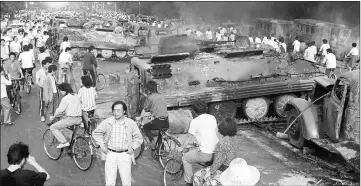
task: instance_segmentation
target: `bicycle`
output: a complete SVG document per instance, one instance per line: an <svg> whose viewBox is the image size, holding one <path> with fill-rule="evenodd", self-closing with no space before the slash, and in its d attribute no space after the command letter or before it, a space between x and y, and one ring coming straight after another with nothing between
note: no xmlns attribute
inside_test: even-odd
<svg viewBox="0 0 361 186"><path fill-rule="evenodd" d="M98 90L102 90L104 87L106 83L106 79L104 75L100 73L97 73L97 72L96 68L94 71L96 79L96 89ZM90 74L89 70L83 70L85 71L85 75L90 77L91 78L92 78ZM92 80L93 82L93 79Z"/></svg>
<svg viewBox="0 0 361 186"><path fill-rule="evenodd" d="M182 159L181 159L184 154L192 149L196 148L199 146L197 144L193 143L188 147L184 149L181 153L179 153L177 157L168 160L165 165L163 171L163 182L164 186L171 186L184 185L183 175L184 171L184 167L183 164ZM213 164L213 160L211 160L211 161L203 163L196 163L201 167L207 167L212 165Z"/></svg>
<svg viewBox="0 0 361 186"><path fill-rule="evenodd" d="M176 155L181 144L175 137L170 135L167 131L169 129L165 128L158 131L158 135L156 143L155 148L156 149L152 150L152 155L153 159L158 160L163 169L167 160L174 158L173 157ZM150 144L149 140L148 142L148 137L145 135L142 123L142 120L137 120L138 127L139 127L144 139L147 140L147 144ZM142 143L140 147L136 150L135 155L135 159L139 158L143 152L145 147L144 143Z"/></svg>
<svg viewBox="0 0 361 186"><path fill-rule="evenodd" d="M84 171L88 170L91 166L93 161L93 157L94 155L92 145L84 134L76 136L78 132L80 123L66 128L73 131L71 138L70 144L67 148L67 153L73 160L76 165L80 170ZM58 160L61 156L63 152L64 148L60 149L56 147L59 143L49 128L44 132L43 137L43 144L45 152L51 160ZM50 126L60 119L57 117L46 125Z"/></svg>
<svg viewBox="0 0 361 186"><path fill-rule="evenodd" d="M23 83L22 90L24 90L24 86L26 86L26 90L27 94L30 94L31 90L32 82L32 74L29 73L30 70L26 69L28 70L25 70L25 74L24 76L25 78Z"/></svg>
<svg viewBox="0 0 361 186"><path fill-rule="evenodd" d="M20 115L21 111L21 102L20 89L20 85L19 81L23 79L24 78L14 78L10 81L12 81L12 85L10 93L10 101L15 113L19 115Z"/></svg>

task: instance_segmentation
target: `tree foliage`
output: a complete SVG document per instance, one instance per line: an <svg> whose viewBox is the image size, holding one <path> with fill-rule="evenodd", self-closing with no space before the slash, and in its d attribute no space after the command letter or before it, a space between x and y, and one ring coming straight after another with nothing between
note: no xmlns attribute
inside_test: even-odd
<svg viewBox="0 0 361 186"><path fill-rule="evenodd" d="M0 7L1 9L0 10L2 14L5 13L13 14L14 13L17 11L25 9L25 2L17 1L1 1L0 3Z"/></svg>

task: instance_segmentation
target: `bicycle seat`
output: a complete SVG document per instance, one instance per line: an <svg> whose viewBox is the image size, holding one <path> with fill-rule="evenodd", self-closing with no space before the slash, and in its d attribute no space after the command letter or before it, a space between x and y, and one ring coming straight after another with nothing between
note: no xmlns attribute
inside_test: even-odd
<svg viewBox="0 0 361 186"><path fill-rule="evenodd" d="M81 120L80 122L73 125L69 127L67 127L68 129L73 131L77 130L82 122Z"/></svg>

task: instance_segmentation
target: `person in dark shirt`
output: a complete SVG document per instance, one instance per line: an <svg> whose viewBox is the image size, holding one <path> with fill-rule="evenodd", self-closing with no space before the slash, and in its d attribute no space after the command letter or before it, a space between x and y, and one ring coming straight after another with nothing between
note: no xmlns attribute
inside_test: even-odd
<svg viewBox="0 0 361 186"><path fill-rule="evenodd" d="M43 186L46 180L50 179L50 176L45 169L36 162L34 157L29 155L29 149L27 145L20 142L14 144L10 146L7 156L10 166L6 169L1 170L0 175L1 185L26 186ZM23 168L27 162L34 167L37 171L23 169Z"/></svg>
<svg viewBox="0 0 361 186"><path fill-rule="evenodd" d="M149 139L151 143L151 147L154 151L155 147L155 142L151 130L155 130L168 129L169 127L168 114L167 109L167 105L165 97L158 92L157 88L157 84L155 81L151 80L146 85L147 96L146 100L144 104L144 108L140 116L140 118L144 117L146 114L146 112L150 112L152 120L149 122L144 124L143 128L145 133Z"/></svg>
<svg viewBox="0 0 361 186"><path fill-rule="evenodd" d="M93 87L96 87L96 79L95 75L94 68L98 68L97 62L96 61L96 57L93 52L93 50L95 50L94 46L89 46L87 54L86 52L84 56L83 67L83 74L86 75L87 75L88 71L90 72L92 79L93 83Z"/></svg>

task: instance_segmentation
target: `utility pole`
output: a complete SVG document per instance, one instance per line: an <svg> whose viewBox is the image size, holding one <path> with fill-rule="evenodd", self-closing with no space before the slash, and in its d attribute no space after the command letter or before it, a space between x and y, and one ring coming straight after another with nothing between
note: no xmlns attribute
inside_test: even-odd
<svg viewBox="0 0 361 186"><path fill-rule="evenodd" d="M141 8L141 4L139 0L139 7L138 5L139 10L138 11L138 15L140 15Z"/></svg>

